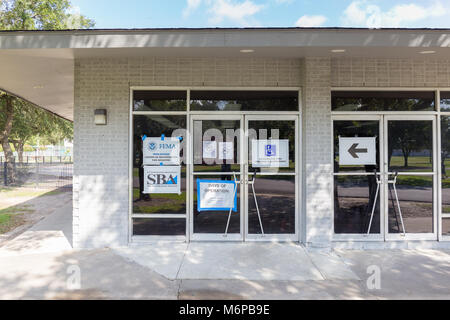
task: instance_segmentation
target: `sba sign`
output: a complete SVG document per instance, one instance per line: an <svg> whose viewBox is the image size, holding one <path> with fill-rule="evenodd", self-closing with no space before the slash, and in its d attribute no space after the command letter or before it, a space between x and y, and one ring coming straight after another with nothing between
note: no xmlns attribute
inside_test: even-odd
<svg viewBox="0 0 450 320"><path fill-rule="evenodd" d="M146 166L144 169L144 194L181 194L181 189L180 185L181 181L181 167L167 167Z"/></svg>

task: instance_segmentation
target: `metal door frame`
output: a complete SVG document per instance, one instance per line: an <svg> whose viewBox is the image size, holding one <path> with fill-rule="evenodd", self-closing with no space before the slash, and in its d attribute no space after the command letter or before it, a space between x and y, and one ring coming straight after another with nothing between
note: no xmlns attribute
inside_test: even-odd
<svg viewBox="0 0 450 320"><path fill-rule="evenodd" d="M189 114L189 127L191 128L188 153L190 158L188 162L189 186L190 191L194 189L195 178L199 176L219 175L223 175L223 172L194 172L194 165L193 161L194 157L194 139L193 135L194 129L194 121L205 120L230 120L240 121L240 170L238 179L240 191L240 233L227 235L221 234L206 234L194 233L194 192L191 192L189 198L189 211L188 220L190 241L204 241L249 242L253 241L278 242L284 242L288 241L299 242L300 226L301 183L300 171L301 165L301 159L300 155L301 149L299 123L299 115L279 115L271 114L257 115L243 112L239 114L221 114L219 119L217 114ZM295 176L295 186L296 190L295 195L295 233L287 235L266 235L263 237L259 235L248 235L248 185L249 177L248 170L249 166L248 143L248 122L253 120L271 121L275 120L282 121L295 121L295 134L296 144L295 159L296 165L294 174L283 174L286 175ZM274 175L284 175L279 173Z"/></svg>
<svg viewBox="0 0 450 320"><path fill-rule="evenodd" d="M438 203L437 199L438 191L438 154L436 120L436 115L418 116L407 114L409 115L383 115L383 122L384 139L383 144L384 151L383 166L383 178L382 180L385 197L384 202L385 207L384 212L385 220L384 224L385 236L386 241L422 240L438 240ZM388 183L386 183L387 179L394 173L388 171L388 153L387 151L389 147L388 143L389 131L388 125L389 121L432 121L432 140L433 172L399 172L399 176L433 176L433 195L432 199L433 221L433 233L419 234L421 233L406 233L406 235L389 233L388 223L389 213Z"/></svg>

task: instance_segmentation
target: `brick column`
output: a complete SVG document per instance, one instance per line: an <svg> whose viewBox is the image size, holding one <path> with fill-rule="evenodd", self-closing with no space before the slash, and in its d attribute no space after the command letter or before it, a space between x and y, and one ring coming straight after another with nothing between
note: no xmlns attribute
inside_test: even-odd
<svg viewBox="0 0 450 320"><path fill-rule="evenodd" d="M319 247L329 247L331 243L333 221L332 208L332 143L331 120L331 94L330 90L331 76L331 62L329 58L312 58L308 57L303 60L303 81L304 85L303 96L303 110L304 176L304 208L306 215L303 221L306 231L304 239L308 246Z"/></svg>

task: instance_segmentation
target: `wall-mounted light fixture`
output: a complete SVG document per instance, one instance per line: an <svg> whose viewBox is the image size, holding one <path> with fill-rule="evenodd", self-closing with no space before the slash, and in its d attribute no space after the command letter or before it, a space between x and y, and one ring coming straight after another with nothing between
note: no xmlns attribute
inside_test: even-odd
<svg viewBox="0 0 450 320"><path fill-rule="evenodd" d="M94 112L94 119L95 125L106 125L107 123L107 110L105 109L96 109Z"/></svg>

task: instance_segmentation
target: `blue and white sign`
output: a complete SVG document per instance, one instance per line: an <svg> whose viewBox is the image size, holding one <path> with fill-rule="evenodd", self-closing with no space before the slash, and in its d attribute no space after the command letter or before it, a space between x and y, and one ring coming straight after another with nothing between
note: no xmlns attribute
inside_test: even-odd
<svg viewBox="0 0 450 320"><path fill-rule="evenodd" d="M252 140L252 166L256 168L274 168L289 167L289 140Z"/></svg>
<svg viewBox="0 0 450 320"><path fill-rule="evenodd" d="M163 137L153 138L146 137L143 141L143 165L168 166L177 166L181 164L180 153L180 138L167 138Z"/></svg>
<svg viewBox="0 0 450 320"><path fill-rule="evenodd" d="M168 167L160 166L144 166L144 194L181 194L181 166L172 166Z"/></svg>
<svg viewBox="0 0 450 320"><path fill-rule="evenodd" d="M197 198L198 204L197 209L199 212L210 211L229 211L231 208L233 212L237 212L237 185L234 181L212 180L207 180L197 179Z"/></svg>

